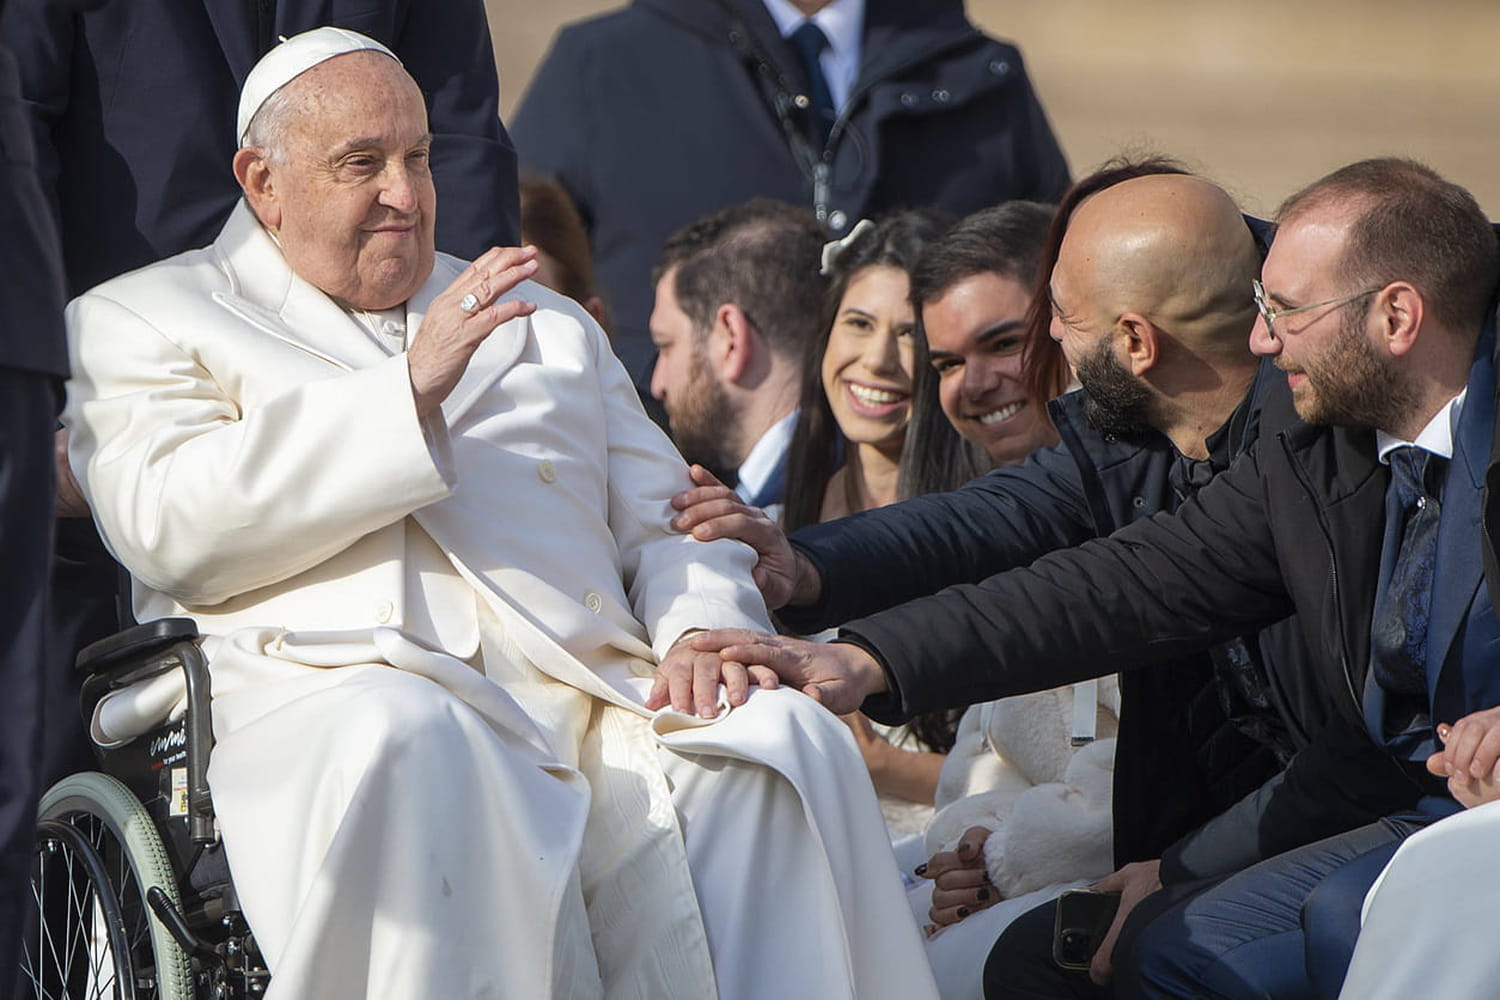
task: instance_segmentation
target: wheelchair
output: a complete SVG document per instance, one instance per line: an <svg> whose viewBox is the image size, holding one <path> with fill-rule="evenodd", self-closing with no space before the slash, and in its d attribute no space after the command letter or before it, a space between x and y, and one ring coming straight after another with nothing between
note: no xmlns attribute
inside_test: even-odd
<svg viewBox="0 0 1500 1000"><path fill-rule="evenodd" d="M212 744L209 677L194 621L175 617L136 626L92 644L80 653L76 667L84 676L81 699L86 718L104 695L176 668L185 674L188 706L185 715L116 748L95 748L101 770L70 775L48 789L41 799L31 885L34 907L24 937L16 996L44 1000L110 998L121 1000L237 1000L261 996L271 980L239 907L217 831L206 775Z"/></svg>

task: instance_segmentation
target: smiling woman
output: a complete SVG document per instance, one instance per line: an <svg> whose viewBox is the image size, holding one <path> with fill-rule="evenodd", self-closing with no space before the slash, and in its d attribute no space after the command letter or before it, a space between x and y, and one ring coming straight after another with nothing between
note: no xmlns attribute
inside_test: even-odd
<svg viewBox="0 0 1500 1000"><path fill-rule="evenodd" d="M913 312L909 299L909 273L924 247L942 228L942 221L934 212L903 212L876 224L865 223L825 252L825 268L833 277L826 301L823 334L810 344L805 355L799 414L788 457L788 475L783 523L788 530L895 502L900 457L911 412Z"/></svg>

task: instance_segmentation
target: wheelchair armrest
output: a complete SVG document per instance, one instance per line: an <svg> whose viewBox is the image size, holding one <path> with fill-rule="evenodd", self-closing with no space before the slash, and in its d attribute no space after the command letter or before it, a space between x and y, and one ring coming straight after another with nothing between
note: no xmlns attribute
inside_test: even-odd
<svg viewBox="0 0 1500 1000"><path fill-rule="evenodd" d="M163 652L179 641L196 639L199 633L193 620L186 618L165 618L132 627L99 640L84 648L76 658L75 669L87 673L105 673L128 663L137 664L156 654Z"/></svg>
<svg viewBox="0 0 1500 1000"><path fill-rule="evenodd" d="M211 683L205 659L196 641L199 636L195 621L185 618L165 618L130 628L87 646L77 657L75 668L88 674L82 685L80 699L86 718L91 716L98 701L110 691L156 675L165 670L179 669L183 672L188 707L186 753L189 833L194 843L207 844L216 840L213 811L206 775L208 757L214 741L211 726Z"/></svg>

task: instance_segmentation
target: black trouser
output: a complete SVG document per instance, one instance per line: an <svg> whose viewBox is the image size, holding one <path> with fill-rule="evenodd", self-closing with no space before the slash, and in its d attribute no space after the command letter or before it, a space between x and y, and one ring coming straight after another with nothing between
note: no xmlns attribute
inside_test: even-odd
<svg viewBox="0 0 1500 1000"><path fill-rule="evenodd" d="M1050 901L1020 916L1007 927L990 952L982 977L985 1000L1125 1000L1135 997L1134 944L1141 930L1161 912L1220 881L1215 879L1173 886L1149 895L1129 914L1112 955L1114 979L1109 987L1095 986L1085 971L1063 970L1052 959L1056 901Z"/></svg>
<svg viewBox="0 0 1500 1000"><path fill-rule="evenodd" d="M17 951L25 911L33 905L27 885L35 835L40 776L41 730L49 564L51 559L54 488L52 446L57 404L56 381L52 376L0 366L0 971L0 995L8 991L19 962Z"/></svg>

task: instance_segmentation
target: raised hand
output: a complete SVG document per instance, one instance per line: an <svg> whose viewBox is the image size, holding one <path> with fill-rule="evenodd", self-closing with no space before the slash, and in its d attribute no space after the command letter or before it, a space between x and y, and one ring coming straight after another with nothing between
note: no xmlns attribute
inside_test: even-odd
<svg viewBox="0 0 1500 1000"><path fill-rule="evenodd" d="M537 271L536 247L528 247L491 248L469 265L450 286L434 298L406 355L417 414L423 418L437 409L461 379L476 349L497 327L512 319L533 313L536 305L522 300L496 301Z"/></svg>

